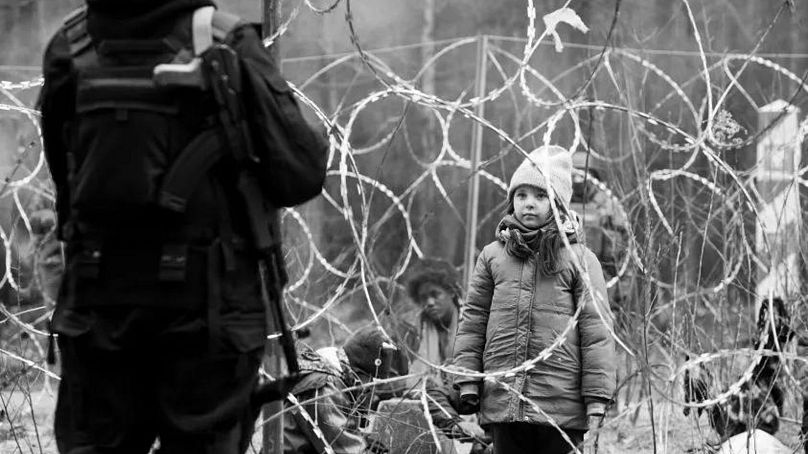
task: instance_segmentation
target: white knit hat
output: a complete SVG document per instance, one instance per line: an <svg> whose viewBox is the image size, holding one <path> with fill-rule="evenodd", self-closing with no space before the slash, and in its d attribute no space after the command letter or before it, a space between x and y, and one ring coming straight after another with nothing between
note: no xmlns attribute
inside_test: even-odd
<svg viewBox="0 0 808 454"><path fill-rule="evenodd" d="M512 199L514 191L520 186L528 185L548 190L548 181L557 196L568 207L572 196L572 166L571 153L559 146L553 145L539 147L532 151L513 174L508 189L508 200Z"/></svg>

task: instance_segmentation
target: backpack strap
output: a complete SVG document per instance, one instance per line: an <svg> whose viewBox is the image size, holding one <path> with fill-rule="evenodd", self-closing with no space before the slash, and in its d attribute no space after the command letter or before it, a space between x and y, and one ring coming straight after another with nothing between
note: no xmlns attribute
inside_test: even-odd
<svg viewBox="0 0 808 454"><path fill-rule="evenodd" d="M212 32L215 39L220 42L224 42L228 34L244 22L241 18L235 15L219 11L217 11L213 14L212 21Z"/></svg>
<svg viewBox="0 0 808 454"><path fill-rule="evenodd" d="M229 33L243 22L238 16L218 11L212 6L206 6L198 9L194 12L192 22L193 49L196 56L198 56L213 45L214 41L223 42Z"/></svg>
<svg viewBox="0 0 808 454"><path fill-rule="evenodd" d="M196 136L179 154L165 175L157 203L163 208L180 213L185 211L187 202L201 180L218 161L230 152L216 129L208 129ZM178 79L182 78L192 80L200 86L205 86L204 81L198 83L199 77L189 78L188 74L200 72L199 56L212 46L215 41L223 41L228 34L242 22L238 16L217 11L212 7L203 7L194 11L192 19L192 34L193 48L196 62L192 62L186 65L159 65L166 70L160 75L167 78L166 74L173 71L184 72ZM186 67L184 71L180 66ZM156 73L162 71L156 69Z"/></svg>
<svg viewBox="0 0 808 454"><path fill-rule="evenodd" d="M215 11L215 7L211 6L205 6L194 11L192 19L192 38L194 55L199 56L206 50L213 45L213 37L212 24Z"/></svg>
<svg viewBox="0 0 808 454"><path fill-rule="evenodd" d="M62 21L64 27L69 28L76 24L80 20L85 20L87 13L87 9L86 5L74 10L64 17Z"/></svg>
<svg viewBox="0 0 808 454"><path fill-rule="evenodd" d="M90 62L94 59L97 59L92 39L87 30L87 6L76 9L65 18L62 29L69 43L71 58L75 60L81 60L81 63Z"/></svg>
<svg viewBox="0 0 808 454"><path fill-rule="evenodd" d="M186 209L188 200L202 179L214 165L227 154L227 149L221 140L218 132L214 129L207 129L190 141L187 146L183 149L165 174L159 195L158 204L162 207L174 212L183 213Z"/></svg>

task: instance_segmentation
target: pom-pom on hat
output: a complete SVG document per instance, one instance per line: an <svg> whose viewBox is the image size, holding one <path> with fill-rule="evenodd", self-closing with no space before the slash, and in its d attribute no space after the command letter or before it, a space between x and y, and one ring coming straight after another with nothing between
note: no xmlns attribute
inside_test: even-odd
<svg viewBox="0 0 808 454"><path fill-rule="evenodd" d="M519 186L528 185L540 188L548 191L548 181L558 198L568 207L572 196L572 158L570 153L562 147L554 145L546 145L533 150L516 170L511 178L508 190L508 200L512 199L514 192Z"/></svg>

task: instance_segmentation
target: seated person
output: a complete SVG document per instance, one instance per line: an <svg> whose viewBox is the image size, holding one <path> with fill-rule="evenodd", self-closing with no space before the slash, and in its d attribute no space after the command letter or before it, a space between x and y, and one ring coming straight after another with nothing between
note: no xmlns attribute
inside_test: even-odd
<svg viewBox="0 0 808 454"><path fill-rule="evenodd" d="M287 398L284 425L284 453L312 454L326 452L325 445L329 445L336 454L346 454L385 451L378 444L365 438L360 431L364 419L373 405L391 392L389 387L372 385L374 378L383 379L407 374L407 361L405 353L389 341L377 327L368 327L360 330L347 339L342 347L328 347L315 351L304 343L298 343L298 359L301 371L299 380L290 391L300 404L291 403Z"/></svg>
<svg viewBox="0 0 808 454"><path fill-rule="evenodd" d="M418 311L403 337L406 345L419 357L433 364L445 364L451 357L455 334L460 313L461 295L459 280L455 269L447 262L436 259L425 259L420 264L416 265L407 280L406 284L409 297L418 307ZM410 369L410 373L417 374L431 372L427 363L415 358Z"/></svg>
<svg viewBox="0 0 808 454"><path fill-rule="evenodd" d="M409 373L426 375L427 400L433 424L447 437L462 442L473 442L472 453L483 452L490 439L478 424L473 416L461 417L458 411L459 396L457 391L453 389L446 376L437 369L433 369L421 359L433 364L447 365L450 361L461 308L461 294L460 279L454 267L447 262L439 259L425 259L413 267L406 281L406 285L409 297L418 307L418 311L403 337L406 344L417 356L413 358Z"/></svg>

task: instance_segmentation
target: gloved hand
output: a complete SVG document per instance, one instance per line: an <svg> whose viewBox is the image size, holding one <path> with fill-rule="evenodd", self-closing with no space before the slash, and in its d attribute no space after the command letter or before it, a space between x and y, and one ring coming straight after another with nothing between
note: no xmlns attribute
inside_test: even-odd
<svg viewBox="0 0 808 454"><path fill-rule="evenodd" d="M459 404L457 410L460 415L465 415L477 413L480 409L479 389L479 385L475 383L469 383L461 385L460 390Z"/></svg>
<svg viewBox="0 0 808 454"><path fill-rule="evenodd" d="M596 430L601 425L609 402L602 399L590 399L587 403L586 409L587 419L587 429L590 431Z"/></svg>
<svg viewBox="0 0 808 454"><path fill-rule="evenodd" d="M583 441L579 448L583 454L591 454L595 452L595 439L600 436L599 429L603 421L604 415L600 414L587 414L587 422L588 430L585 434Z"/></svg>
<svg viewBox="0 0 808 454"><path fill-rule="evenodd" d="M590 431L598 429L604 417L604 415L599 415L591 414L587 416L587 422L588 430Z"/></svg>
<svg viewBox="0 0 808 454"><path fill-rule="evenodd" d="M604 414L587 414L587 424L588 430L585 434L583 441L579 448L583 454L591 454L595 452L595 443L592 439L599 436L598 430L602 424L604 418Z"/></svg>

